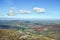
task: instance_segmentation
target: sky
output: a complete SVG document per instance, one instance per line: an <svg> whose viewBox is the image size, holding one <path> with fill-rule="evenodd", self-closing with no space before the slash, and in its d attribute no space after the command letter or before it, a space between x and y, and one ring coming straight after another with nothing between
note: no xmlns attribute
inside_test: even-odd
<svg viewBox="0 0 60 40"><path fill-rule="evenodd" d="M4 20L8 19L6 20L13 19L24 19L28 20L29 19L33 20L34 18L34 20L39 19L37 20L42 19L60 19L60 0L0 0L0 20ZM8 12L9 13L11 8L13 9L14 13L14 15L12 13L10 16L10 14L8 16ZM13 15L12 17L11 15L12 15ZM21 12L21 10L22 10L22 11Z"/></svg>

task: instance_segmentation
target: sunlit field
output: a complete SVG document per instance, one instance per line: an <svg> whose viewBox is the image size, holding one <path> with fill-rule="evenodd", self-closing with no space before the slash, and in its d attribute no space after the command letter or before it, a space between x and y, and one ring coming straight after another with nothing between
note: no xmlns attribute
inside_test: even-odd
<svg viewBox="0 0 60 40"><path fill-rule="evenodd" d="M0 40L59 40L60 38L60 21L54 20L56 21L51 20L47 21L48 20L43 21L45 20L35 21L30 21L24 20L26 21L16 20L0 20Z"/></svg>

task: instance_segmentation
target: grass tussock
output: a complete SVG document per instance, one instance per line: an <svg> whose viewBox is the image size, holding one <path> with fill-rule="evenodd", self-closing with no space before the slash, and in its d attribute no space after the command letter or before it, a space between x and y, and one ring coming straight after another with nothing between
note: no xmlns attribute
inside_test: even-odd
<svg viewBox="0 0 60 40"><path fill-rule="evenodd" d="M32 34L28 32L25 33L21 31L13 30L4 29L0 29L0 40L56 40L54 39L40 35L34 34Z"/></svg>

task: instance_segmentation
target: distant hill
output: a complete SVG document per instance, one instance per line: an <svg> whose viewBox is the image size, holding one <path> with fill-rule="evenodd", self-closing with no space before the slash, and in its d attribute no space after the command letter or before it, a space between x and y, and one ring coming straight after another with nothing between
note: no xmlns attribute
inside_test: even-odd
<svg viewBox="0 0 60 40"><path fill-rule="evenodd" d="M28 21L24 20L26 21L22 20L0 20L0 28L21 28L19 29L23 28L22 29L28 28L26 29L30 28L38 31L47 31L56 30L60 30L60 21L56 21L55 19L55 21L51 20L51 21L46 20L34 21Z"/></svg>

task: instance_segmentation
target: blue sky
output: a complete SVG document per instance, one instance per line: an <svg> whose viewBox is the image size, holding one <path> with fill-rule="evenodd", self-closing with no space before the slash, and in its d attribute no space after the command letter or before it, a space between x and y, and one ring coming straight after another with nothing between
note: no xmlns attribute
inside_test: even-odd
<svg viewBox="0 0 60 40"><path fill-rule="evenodd" d="M3 20L11 18L9 19L60 19L60 0L0 0L0 19L4 19ZM18 12L20 10L30 10L31 12L31 14L22 14L16 13L15 16L9 16L6 14L10 11L9 10L10 7L14 7L15 8L15 12ZM43 13L37 13L33 11L34 6L35 7L38 7L43 8L47 11Z"/></svg>

